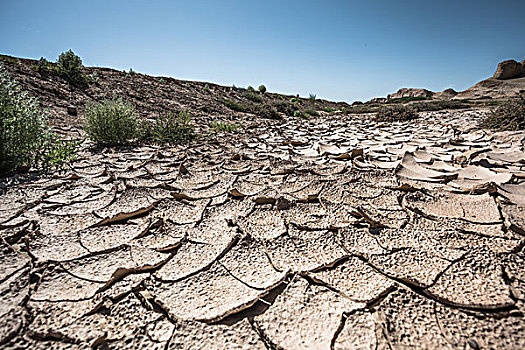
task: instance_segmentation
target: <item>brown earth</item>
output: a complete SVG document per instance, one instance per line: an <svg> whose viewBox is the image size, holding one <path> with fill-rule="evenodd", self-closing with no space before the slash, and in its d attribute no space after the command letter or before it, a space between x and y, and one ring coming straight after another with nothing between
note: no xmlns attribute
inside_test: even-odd
<svg viewBox="0 0 525 350"><path fill-rule="evenodd" d="M330 102L301 100L320 110L319 117L267 119L226 109L219 98L236 98L243 91L209 84L210 91L203 91L204 83L171 81L165 86L156 78L100 69L99 82L85 93L54 77L42 77L26 63L7 62L11 75L52 110L54 124L71 134L77 134L78 120L66 114L65 107L71 104L80 107L90 99L121 95L135 102L144 116L179 108L189 108L203 137L193 144L168 147L150 146L96 150L86 142L78 160L59 172L10 177L0 195L1 276L0 345L3 349L401 349L522 349L525 343L525 200L525 132L494 133L472 128L488 109L422 112L416 121L376 124L368 114L323 113L324 106L340 106ZM236 133L207 133L207 122L217 119L243 123Z"/></svg>

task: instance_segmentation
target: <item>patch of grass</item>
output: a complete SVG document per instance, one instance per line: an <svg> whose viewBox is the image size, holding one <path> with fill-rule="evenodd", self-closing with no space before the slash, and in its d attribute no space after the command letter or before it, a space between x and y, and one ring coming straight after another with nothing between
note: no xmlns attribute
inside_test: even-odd
<svg viewBox="0 0 525 350"><path fill-rule="evenodd" d="M40 109L38 100L29 96L26 92L22 91L18 84L10 78L4 67L0 63L0 174L6 174L23 168L38 167L46 168L61 165L75 158L81 141L71 141L60 139L47 124L47 112Z"/></svg>
<svg viewBox="0 0 525 350"><path fill-rule="evenodd" d="M336 111L336 109L332 107L325 107L324 110L325 112L332 113Z"/></svg>
<svg viewBox="0 0 525 350"><path fill-rule="evenodd" d="M141 138L143 130L143 126L134 107L131 103L121 99L115 99L111 100L104 100L100 102L88 104L84 111L85 117L85 129L90 139L99 145L104 146L112 146L127 145Z"/></svg>
<svg viewBox="0 0 525 350"><path fill-rule="evenodd" d="M415 119L418 117L417 111L412 108L401 105L390 106L384 107L379 109L375 116L375 121L384 122L407 121Z"/></svg>
<svg viewBox="0 0 525 350"><path fill-rule="evenodd" d="M523 99L507 101L498 107L494 112L490 113L487 117L480 121L478 126L482 128L486 128L501 131L510 131L525 130L525 99Z"/></svg>
<svg viewBox="0 0 525 350"><path fill-rule="evenodd" d="M263 102L263 98L255 93L247 91L246 91L241 95L245 98L254 102L259 103Z"/></svg>
<svg viewBox="0 0 525 350"><path fill-rule="evenodd" d="M310 109L305 109L303 113L307 116L319 116L319 114L316 110Z"/></svg>
<svg viewBox="0 0 525 350"><path fill-rule="evenodd" d="M224 132L222 133L228 132L232 132L241 127L241 124L232 124L221 122L213 122L209 124L210 130L210 131L215 132Z"/></svg>
<svg viewBox="0 0 525 350"><path fill-rule="evenodd" d="M61 53L58 58L57 62L58 72L68 81L73 84L80 85L84 85L88 83L88 79L83 70L83 66L81 58L77 56L71 49L66 52Z"/></svg>
<svg viewBox="0 0 525 350"><path fill-rule="evenodd" d="M258 87L258 91L262 93L265 93L267 91L267 87L266 89L265 85L261 85Z"/></svg>
<svg viewBox="0 0 525 350"><path fill-rule="evenodd" d="M247 112L248 110L247 106L241 104L237 102L232 100L225 99L221 102L227 107L235 111L242 112Z"/></svg>
<svg viewBox="0 0 525 350"><path fill-rule="evenodd" d="M165 144L174 144L184 142L188 142L195 138L194 128L190 124L191 119L187 110L176 113L169 113L164 115L160 115L154 122L146 122L143 133L143 138L153 143L162 145Z"/></svg>
<svg viewBox="0 0 525 350"><path fill-rule="evenodd" d="M303 113L299 110L295 110L293 114L294 117L297 118L302 118L304 117Z"/></svg>

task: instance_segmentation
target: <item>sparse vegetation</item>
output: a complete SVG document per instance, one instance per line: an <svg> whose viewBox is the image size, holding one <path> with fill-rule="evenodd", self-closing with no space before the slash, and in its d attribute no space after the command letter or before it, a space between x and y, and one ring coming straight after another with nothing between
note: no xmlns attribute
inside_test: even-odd
<svg viewBox="0 0 525 350"><path fill-rule="evenodd" d="M461 101L444 100L440 101L432 101L416 103L410 105L418 111L435 111L447 109L461 109L470 108L470 105L468 103Z"/></svg>
<svg viewBox="0 0 525 350"><path fill-rule="evenodd" d="M206 83L204 86L203 90L206 92L210 92L210 89L209 84ZM188 87L189 89L189 86Z"/></svg>
<svg viewBox="0 0 525 350"><path fill-rule="evenodd" d="M332 107L325 107L324 110L325 112L332 113L336 111L336 109Z"/></svg>
<svg viewBox="0 0 525 350"><path fill-rule="evenodd" d="M38 62L37 64L32 66L32 69L36 70L40 72L55 72L58 70L57 69L56 65L53 64L43 57L41 57Z"/></svg>
<svg viewBox="0 0 525 350"><path fill-rule="evenodd" d="M158 144L174 144L182 142L187 142L196 137L193 128L190 124L190 117L187 110L176 113L169 113L164 115L160 115L154 122L146 122L144 129L143 137L150 142Z"/></svg>
<svg viewBox="0 0 525 350"><path fill-rule="evenodd" d="M225 106L235 111L242 112L247 112L248 110L248 108L244 105L232 100L225 99L221 101Z"/></svg>
<svg viewBox="0 0 525 350"><path fill-rule="evenodd" d="M85 129L90 139L99 145L104 146L112 146L125 145L129 144L133 141L141 138L143 132L141 123L137 112L132 104L122 99L114 99L112 100L104 100L101 102L88 104L85 110Z"/></svg>
<svg viewBox="0 0 525 350"><path fill-rule="evenodd" d="M280 101L275 101L274 104L275 107L279 112L284 114L288 116L293 116L295 111L297 110L297 106L294 104L285 100L278 100Z"/></svg>
<svg viewBox="0 0 525 350"><path fill-rule="evenodd" d="M268 103L264 103L257 108L251 111L253 112L253 113L258 115L261 117L271 119L276 119L280 118L279 112L276 107L275 104Z"/></svg>
<svg viewBox="0 0 525 350"><path fill-rule="evenodd" d="M496 110L491 113L479 123L479 127L502 131L510 131L525 130L525 98L521 98L518 100L514 100L508 101L499 106Z"/></svg>
<svg viewBox="0 0 525 350"><path fill-rule="evenodd" d="M303 113L307 116L319 116L319 114L316 110L310 109L306 109Z"/></svg>
<svg viewBox="0 0 525 350"><path fill-rule="evenodd" d="M21 90L17 83L10 79L4 67L0 64L0 174L6 174L21 168L40 167L45 168L56 165L60 165L75 158L80 142L63 140L58 137L47 124L46 112L40 109L38 100L29 96Z"/></svg>
<svg viewBox="0 0 525 350"><path fill-rule="evenodd" d="M261 85L258 87L258 91L262 93L265 93L267 90L265 86L266 85Z"/></svg>
<svg viewBox="0 0 525 350"><path fill-rule="evenodd" d="M60 54L57 61L58 71L66 80L73 84L82 85L87 84L88 80L87 76L83 73L83 67L81 58L75 54L72 50L68 50L68 51Z"/></svg>
<svg viewBox="0 0 525 350"><path fill-rule="evenodd" d="M210 130L210 131L215 132L224 132L222 133L228 132L232 132L239 128L242 125L238 124L231 124L223 122L213 122L209 124Z"/></svg>
<svg viewBox="0 0 525 350"><path fill-rule="evenodd" d="M379 109L375 116L375 120L381 122L386 122L407 121L412 120L417 118L418 116L417 112L412 108L402 105L395 105L391 106L384 107Z"/></svg>
<svg viewBox="0 0 525 350"><path fill-rule="evenodd" d="M247 91L242 94L242 96L245 98L254 102L260 103L263 102L263 98L260 96L252 92Z"/></svg>

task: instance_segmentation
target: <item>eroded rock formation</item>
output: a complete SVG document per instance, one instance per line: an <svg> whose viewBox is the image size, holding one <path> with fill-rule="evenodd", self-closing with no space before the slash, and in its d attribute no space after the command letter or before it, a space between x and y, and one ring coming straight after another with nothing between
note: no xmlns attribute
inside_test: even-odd
<svg viewBox="0 0 525 350"><path fill-rule="evenodd" d="M510 79L522 77L525 77L525 60L518 62L514 60L507 60L499 63L496 71L493 77L496 79Z"/></svg>

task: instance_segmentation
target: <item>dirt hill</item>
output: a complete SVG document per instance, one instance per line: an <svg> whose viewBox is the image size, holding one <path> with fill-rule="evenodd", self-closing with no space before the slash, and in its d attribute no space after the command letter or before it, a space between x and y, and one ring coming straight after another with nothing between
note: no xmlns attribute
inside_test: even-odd
<svg viewBox="0 0 525 350"><path fill-rule="evenodd" d="M297 97L272 93L251 92L244 88L222 86L210 83L178 80L170 77L155 77L137 73L121 71L109 68L87 67L83 69L90 81L87 87L80 87L69 83L59 75L38 69L38 61L7 56L0 56L0 60L6 67L10 75L21 85L22 89L39 98L42 106L50 110L52 118L51 123L60 128L78 127L82 120L82 111L87 103L104 99L121 97L133 103L143 118L153 118L160 113L167 113L173 111L187 110L193 118L195 124L205 127L210 121L218 120L250 122L256 114L266 119L273 119L291 115L297 110L304 111L322 111L326 109L337 110L350 105L343 103L337 103L324 100ZM71 106L78 110L78 116L69 116L66 109ZM238 105L231 104L225 105L231 100ZM240 112L245 106L247 112Z"/></svg>

